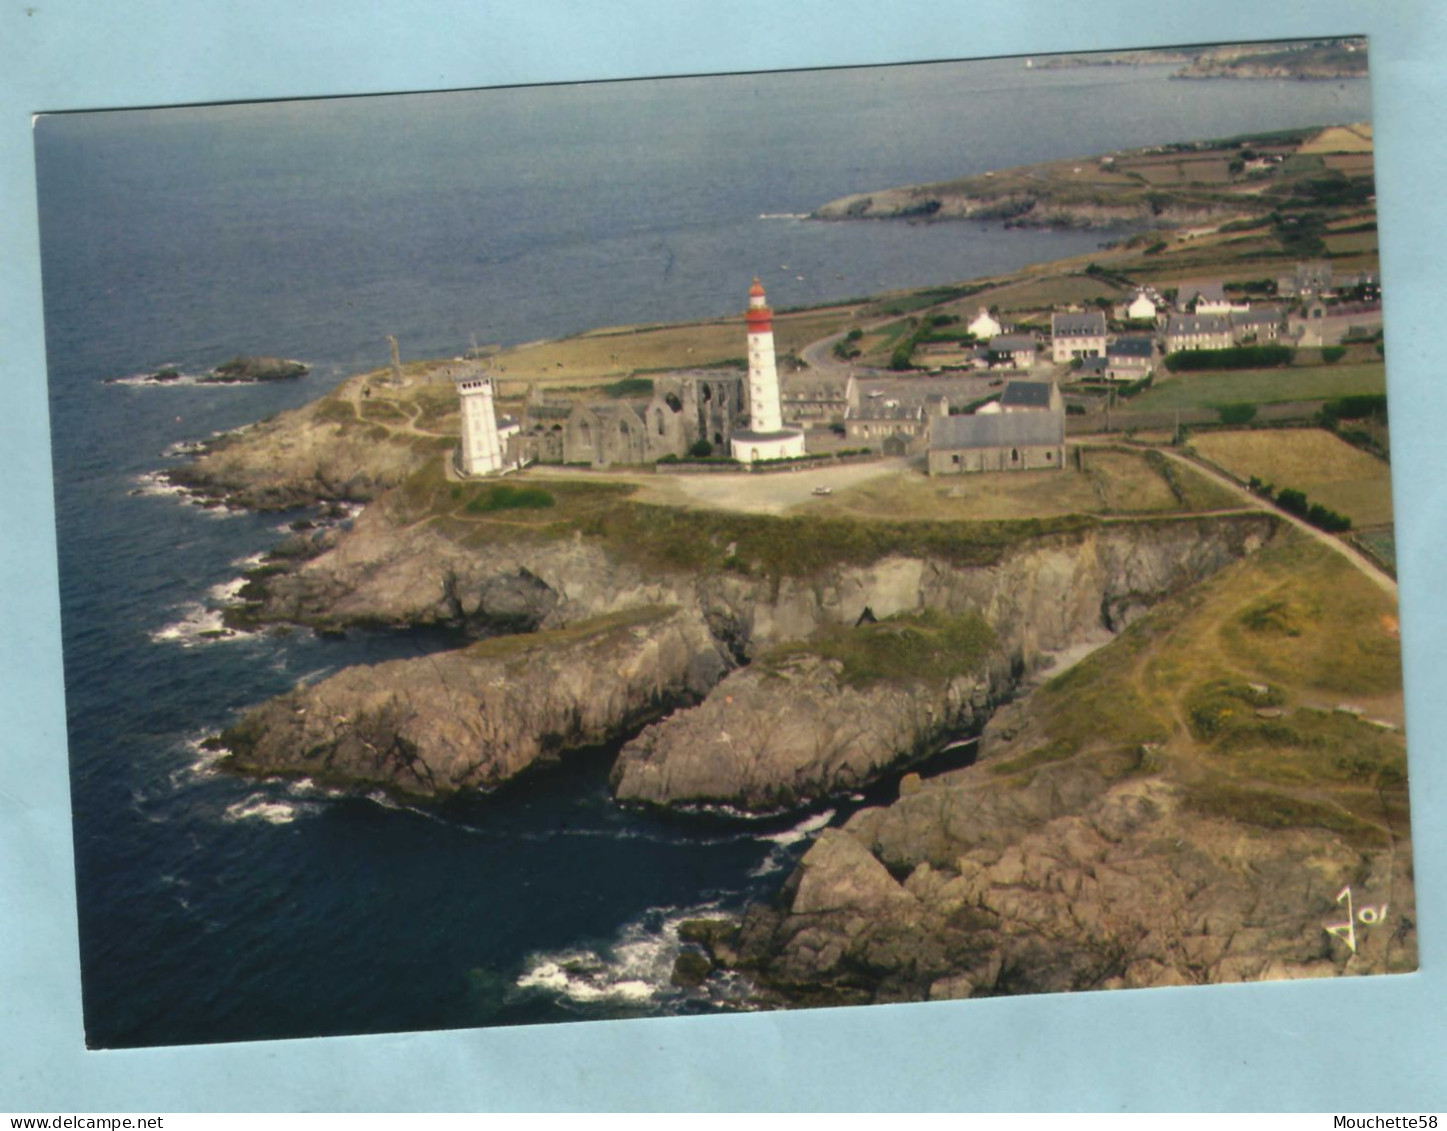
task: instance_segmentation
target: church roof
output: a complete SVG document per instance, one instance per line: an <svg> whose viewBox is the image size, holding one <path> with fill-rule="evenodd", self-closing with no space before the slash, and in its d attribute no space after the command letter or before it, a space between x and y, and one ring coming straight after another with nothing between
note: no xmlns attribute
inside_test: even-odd
<svg viewBox="0 0 1447 1131"><path fill-rule="evenodd" d="M1037 408L1049 408L1051 398L1052 382L1046 381L1011 380L1006 385L1000 399L1000 405L1007 406Z"/></svg>
<svg viewBox="0 0 1447 1131"><path fill-rule="evenodd" d="M931 425L930 446L931 450L1057 445L1064 442L1065 426L1063 413L1049 412L1026 412L965 415L935 418Z"/></svg>

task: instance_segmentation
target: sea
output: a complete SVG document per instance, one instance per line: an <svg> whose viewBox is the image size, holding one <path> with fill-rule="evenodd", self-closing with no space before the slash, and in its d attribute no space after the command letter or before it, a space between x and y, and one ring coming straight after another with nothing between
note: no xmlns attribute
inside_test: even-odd
<svg viewBox="0 0 1447 1131"><path fill-rule="evenodd" d="M1019 59L980 62L43 116L35 128L86 1042L112 1048L700 1013L739 1008L750 987L737 982L690 989L670 985L680 923L770 898L818 832L873 798L848 797L760 821L721 812L663 815L617 807L605 786L612 749L585 750L493 794L427 805L331 792L308 781L254 780L226 774L202 743L250 705L349 665L424 653L452 642L436 633L224 634L219 615L245 571L301 517L199 507L157 478L195 442L316 398L348 374L386 364L390 333L406 359L455 356L474 344L513 344L602 326L716 316L740 310L756 274L778 309L970 278L1095 249L1101 233L1005 230L997 224L819 223L803 217L821 203L849 193L1127 147L1370 118L1367 82L1176 81L1166 67L1027 68ZM302 359L312 371L297 383L219 386L140 380L163 365L196 375L240 353Z"/></svg>

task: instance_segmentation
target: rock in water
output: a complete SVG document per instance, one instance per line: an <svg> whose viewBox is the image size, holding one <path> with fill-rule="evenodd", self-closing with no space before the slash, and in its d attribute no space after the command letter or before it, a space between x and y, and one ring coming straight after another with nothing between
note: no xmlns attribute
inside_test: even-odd
<svg viewBox="0 0 1447 1131"><path fill-rule="evenodd" d="M212 372L211 379L226 382L259 382L300 378L310 371L305 364L280 358L257 356L239 356L217 366Z"/></svg>

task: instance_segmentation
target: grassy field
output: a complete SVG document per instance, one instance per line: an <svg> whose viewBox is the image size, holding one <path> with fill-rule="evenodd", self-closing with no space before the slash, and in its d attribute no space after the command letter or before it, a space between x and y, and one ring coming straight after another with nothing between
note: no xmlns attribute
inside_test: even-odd
<svg viewBox="0 0 1447 1131"><path fill-rule="evenodd" d="M1106 298L1116 303L1128 295L1124 289L1105 281L1084 275L1065 275L1033 279L995 289L982 296L990 304L998 305L1003 311L1038 310L1053 306L1063 306L1071 304L1093 305L1097 298Z"/></svg>
<svg viewBox="0 0 1447 1131"><path fill-rule="evenodd" d="M742 360L747 349L742 315L724 320L650 327L622 327L595 330L572 337L514 347L497 355L490 364L491 371L504 380L567 385L606 383L633 372L706 366ZM781 355L855 324L861 315L863 307L839 307L774 317L776 352Z"/></svg>
<svg viewBox="0 0 1447 1131"><path fill-rule="evenodd" d="M1215 407L1224 404L1247 402L1260 404L1325 399L1361 394L1385 393L1384 362L1352 363L1306 367L1175 374L1130 401L1130 408L1145 411L1167 411L1179 408Z"/></svg>
<svg viewBox="0 0 1447 1131"><path fill-rule="evenodd" d="M1351 518L1355 526L1376 526L1392 522L1390 466L1321 429L1297 429L1201 433L1192 437L1190 445L1208 459L1245 480L1254 475L1281 488L1289 487L1306 492L1309 498Z"/></svg>
<svg viewBox="0 0 1447 1131"><path fill-rule="evenodd" d="M1328 127L1302 144L1297 152L1303 154L1355 153L1372 153L1374 148L1372 127L1368 124Z"/></svg>
<svg viewBox="0 0 1447 1131"><path fill-rule="evenodd" d="M1003 520L1085 514L1110 515L1168 513L1238 507L1238 498L1187 470L1168 465L1141 452L1092 449L1087 452L1085 471L1076 470L1072 457L1066 469L994 475L927 477L911 470L873 479L810 504L810 513L859 519L932 521Z"/></svg>
<svg viewBox="0 0 1447 1131"><path fill-rule="evenodd" d="M1403 717L1395 604L1341 557L1295 533L1285 532L1271 547L1230 567L1132 625L1121 638L1047 684L1031 703L1045 740L1038 749L994 768L1001 774L1028 774L1031 762L1087 755L1120 772L1157 772L1177 785L1183 804L1198 812L1270 829L1306 826L1331 829L1355 844L1379 846L1404 833L1406 822L1406 760L1403 736L1333 708L1346 703L1399 727Z"/></svg>
<svg viewBox="0 0 1447 1131"><path fill-rule="evenodd" d="M763 578L810 577L840 564L867 565L894 553L917 554L962 566L994 564L1012 545L1048 533L1078 533L1093 528L1098 520L1088 515L1070 514L1017 518L1011 521L904 521L897 514L871 520L813 510L781 516L640 502L635 485L577 478L550 478L544 473L526 472L504 483L448 483L437 459L411 476L381 501L389 518L400 526L424 521L463 546L581 537L602 544L613 556L651 570L739 574Z"/></svg>

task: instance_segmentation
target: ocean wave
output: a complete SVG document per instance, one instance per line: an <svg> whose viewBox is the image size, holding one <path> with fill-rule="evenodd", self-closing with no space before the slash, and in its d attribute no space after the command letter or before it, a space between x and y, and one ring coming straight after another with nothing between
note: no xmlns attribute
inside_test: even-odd
<svg viewBox="0 0 1447 1131"><path fill-rule="evenodd" d="M173 498L188 504L213 517L224 518L246 513L245 508L233 507L207 496L199 494L188 488L174 484L166 476L166 471L154 470L139 474L132 481L135 485L128 494L133 496Z"/></svg>
<svg viewBox="0 0 1447 1131"><path fill-rule="evenodd" d="M230 823L251 819L259 819L271 824L289 824L309 808L305 806L277 799L265 793L253 793L244 799L227 805L222 819Z"/></svg>
<svg viewBox="0 0 1447 1131"><path fill-rule="evenodd" d="M217 776L219 763L227 757L229 751L222 747L208 746L207 742L212 736L204 734L182 740L182 749L191 756L191 760L185 768L185 773L193 779L202 779Z"/></svg>
<svg viewBox="0 0 1447 1131"><path fill-rule="evenodd" d="M771 843L781 847L786 847L810 838L826 827L836 814L836 810L828 809L820 813L809 816L791 828L779 833L758 835L757 839Z"/></svg>
<svg viewBox="0 0 1447 1131"><path fill-rule="evenodd" d="M678 934L683 922L720 913L719 901L710 901L683 908L671 906L651 908L637 919L623 925L613 942L594 948L576 947L557 952L533 954L514 983L517 992L545 994L570 1005L656 1005L715 996L717 987L682 988L672 985L673 966L685 946Z"/></svg>
<svg viewBox="0 0 1447 1131"><path fill-rule="evenodd" d="M792 862L791 848L799 843L812 839L832 822L837 810L828 809L819 813L810 815L790 828L778 833L757 835L755 839L774 845L767 854L749 873L750 878L758 878L782 871Z"/></svg>
<svg viewBox="0 0 1447 1131"><path fill-rule="evenodd" d="M192 374L177 372L177 377L161 378L156 375L168 369L176 370L176 366L164 365L151 372L134 374L117 378L105 378L102 383L132 387L166 388L177 387L196 387L214 383L204 380L204 374Z"/></svg>
<svg viewBox="0 0 1447 1131"><path fill-rule="evenodd" d="M177 644L182 647L192 647L213 643L254 638L256 634L227 627L224 623L222 610L197 601L185 603L178 608L181 618L148 633L152 642L158 644Z"/></svg>

